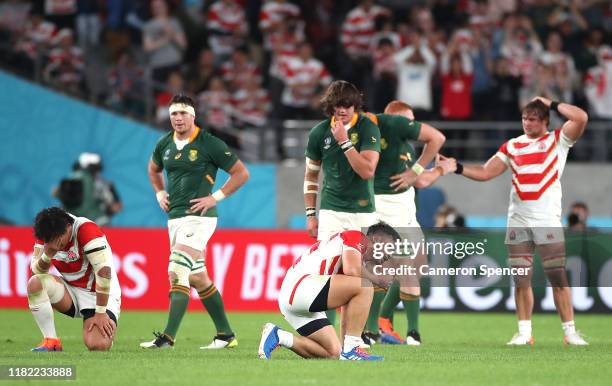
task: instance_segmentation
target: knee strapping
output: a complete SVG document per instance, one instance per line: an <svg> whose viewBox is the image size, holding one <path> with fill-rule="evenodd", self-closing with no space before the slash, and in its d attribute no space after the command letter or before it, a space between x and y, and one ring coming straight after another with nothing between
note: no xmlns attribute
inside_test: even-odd
<svg viewBox="0 0 612 386"><path fill-rule="evenodd" d="M29 304L32 306L39 305L48 301L52 304L58 303L63 297L65 292L65 288L62 284L57 282L52 275L48 274L39 274L34 276L41 282L42 290L29 294L28 295Z"/></svg>
<svg viewBox="0 0 612 386"><path fill-rule="evenodd" d="M514 268L527 267L531 267L533 263L533 254L519 253L521 254L510 254L508 259L508 263L510 267Z"/></svg>
<svg viewBox="0 0 612 386"><path fill-rule="evenodd" d="M170 256L170 261L168 269L168 273L172 273L176 276L173 278L171 274L171 285L174 286L176 285L188 288L190 287L189 280L189 276L194 263L193 259L186 253L182 251L173 250Z"/></svg>

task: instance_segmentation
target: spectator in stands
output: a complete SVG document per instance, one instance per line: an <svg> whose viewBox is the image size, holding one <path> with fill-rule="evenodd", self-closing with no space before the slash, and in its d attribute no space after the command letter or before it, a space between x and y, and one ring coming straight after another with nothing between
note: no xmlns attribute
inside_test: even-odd
<svg viewBox="0 0 612 386"><path fill-rule="evenodd" d="M598 51L598 65L588 70L585 81L585 91L589 104L589 111L593 114L594 118L602 120L612 120L612 48L607 45L602 45Z"/></svg>
<svg viewBox="0 0 612 386"><path fill-rule="evenodd" d="M237 128L261 127L265 125L267 121L267 117L271 109L271 102L267 90L262 87L256 78L249 78L246 83L244 88L242 88L233 93L232 97L233 115Z"/></svg>
<svg viewBox="0 0 612 386"><path fill-rule="evenodd" d="M155 119L157 126L164 127L170 118L168 107L173 96L180 93L184 90L184 79L179 71L175 71L169 74L165 87L156 95L156 112Z"/></svg>
<svg viewBox="0 0 612 386"><path fill-rule="evenodd" d="M45 19L52 22L60 29L67 28L74 31L75 25L75 19L77 12L77 0L43 0L35 3L41 4L45 15Z"/></svg>
<svg viewBox="0 0 612 386"><path fill-rule="evenodd" d="M589 209L585 202L578 201L571 204L569 212L567 219L568 223L568 230L576 232L583 232L587 230L587 223L589 215Z"/></svg>
<svg viewBox="0 0 612 386"><path fill-rule="evenodd" d="M587 21L582 15L580 7L577 0L571 0L568 5L557 4L555 9L548 19L549 23L549 28L558 30L562 37L564 51L568 52L574 57L577 55L582 44L582 36L584 32L588 30L589 26Z"/></svg>
<svg viewBox="0 0 612 386"><path fill-rule="evenodd" d="M219 0L211 5L208 11L207 17L208 43L214 54L218 64L228 59L232 52L237 48L244 45L248 30L247 29L246 16L242 5L238 4L236 0Z"/></svg>
<svg viewBox="0 0 612 386"><path fill-rule="evenodd" d="M430 118L433 105L431 80L436 68L437 61L433 53L426 43L422 40L417 32L413 30L412 44L407 46L393 56L398 68L398 78L397 99L402 101L412 106L415 114L425 120Z"/></svg>
<svg viewBox="0 0 612 386"><path fill-rule="evenodd" d="M143 46L144 50L148 55L148 65L152 71L152 79L156 82L161 83L165 82L169 74L179 68L182 62L183 54L187 46L186 38L182 27L177 19L169 15L168 6L165 0L151 0L151 12L153 16L149 21L144 24L143 31Z"/></svg>
<svg viewBox="0 0 612 386"><path fill-rule="evenodd" d="M520 15L513 20L507 20L505 27L507 28L504 32L504 38L500 51L501 55L509 61L510 67L510 72L514 75L521 76L523 83L527 85L531 83L536 70L537 60L542 50L540 41L532 26L531 21L525 16Z"/></svg>
<svg viewBox="0 0 612 386"><path fill-rule="evenodd" d="M186 77L188 81L187 88L188 92L194 95L196 95L208 88L210 81L213 77L217 77L221 75L219 68L215 65L215 56L212 50L204 47L199 53L197 62L190 66Z"/></svg>
<svg viewBox="0 0 612 386"><path fill-rule="evenodd" d="M70 94L77 95L81 94L84 89L84 70L85 64L82 49L75 45L73 33L70 29L64 28L58 32L53 41L57 45L49 53L49 61L44 70L44 77L45 81L62 91Z"/></svg>
<svg viewBox="0 0 612 386"><path fill-rule="evenodd" d="M99 44L99 40L102 26L100 11L101 11L99 1L83 0L77 0L77 13L76 20L78 44L84 50L95 47Z"/></svg>
<svg viewBox="0 0 612 386"><path fill-rule="evenodd" d="M558 77L553 66L539 62L536 68L536 72L531 83L523 85L520 91L520 106L524 106L537 96L541 95L552 100L562 100L565 91L562 87L566 85L566 82L562 82ZM551 125L555 127L557 117L551 115Z"/></svg>
<svg viewBox="0 0 612 386"><path fill-rule="evenodd" d="M12 61L16 68L23 72L28 76L34 78L34 72L36 61L42 61L48 50L52 45L53 38L56 32L56 25L43 19L43 15L33 10L30 14L27 22L18 35L15 45L15 54Z"/></svg>
<svg viewBox="0 0 612 386"><path fill-rule="evenodd" d="M264 38L264 48L267 52L272 50L272 45L270 39L271 33L277 30L281 21L288 18L301 19L301 15L300 8L296 5L286 0L266 0L260 11L259 20L259 27L263 34Z"/></svg>
<svg viewBox="0 0 612 386"><path fill-rule="evenodd" d="M237 145L236 138L228 134L228 131L231 127L231 116L232 112L231 101L231 97L222 79L218 77L213 77L209 84L209 88L198 95L197 99L198 107L198 111L201 111L201 116L203 117L205 126L210 129L217 136L221 138L236 149Z"/></svg>
<svg viewBox="0 0 612 386"><path fill-rule="evenodd" d="M522 85L522 81L520 76L514 75L510 72L510 65L508 59L501 57L496 61L494 66L493 87L492 94L496 97L495 106L493 110L493 118L496 120L508 121L516 118L519 114L519 91Z"/></svg>
<svg viewBox="0 0 612 386"><path fill-rule="evenodd" d="M583 43L575 59L576 69L584 76L590 68L598 65L597 53L603 43L604 37L604 30L596 28L588 31L583 41Z"/></svg>
<svg viewBox="0 0 612 386"><path fill-rule="evenodd" d="M471 93L473 78L473 67L472 60L468 52L459 46L462 44L460 35L454 35L449 44L447 51L442 57L440 67L441 72L442 92L441 116L446 119L469 119L472 114L472 106Z"/></svg>
<svg viewBox="0 0 612 386"><path fill-rule="evenodd" d="M317 103L321 96L321 92L331 83L331 77L324 64L313 56L311 45L307 42L302 42L298 47L298 55L287 59L281 69L282 78L285 85L282 97L282 102L285 119L312 119L318 115L314 110L318 108Z"/></svg>
<svg viewBox="0 0 612 386"><path fill-rule="evenodd" d="M233 52L231 56L231 60L222 64L221 69L222 76L230 91L231 92L243 88L248 78L256 78L261 82L261 74L260 70L256 64L252 62L249 58L247 49L244 47L240 47Z"/></svg>
<svg viewBox="0 0 612 386"><path fill-rule="evenodd" d="M383 38L378 40L378 44L374 52L374 65L373 69L374 81L374 100L373 111L383 111L389 102L395 99L397 84L397 65L393 57L398 50L390 38Z"/></svg>
<svg viewBox="0 0 612 386"><path fill-rule="evenodd" d="M110 92L106 102L113 110L138 118L144 118L145 112L145 108L143 99L144 85L144 69L135 62L131 53L128 50L120 55L115 66L110 72L109 81Z"/></svg>
<svg viewBox="0 0 612 386"><path fill-rule="evenodd" d="M492 119L492 111L495 107L495 103L491 102L495 99L492 92L493 63L491 53L491 40L485 35L480 27L472 26L470 29L472 37L469 52L472 60L473 70L472 98L473 106L478 106L478 110L473 118L482 119Z"/></svg>
<svg viewBox="0 0 612 386"><path fill-rule="evenodd" d="M391 16L390 10L384 7L374 4L374 0L361 0L358 6L349 11L342 25L341 40L345 51L351 62L344 70L347 74L347 78L359 89L371 88L372 83L372 63L371 40L375 33L375 21L378 16Z"/></svg>
<svg viewBox="0 0 612 386"><path fill-rule="evenodd" d="M574 61L571 56L563 52L562 51L562 43L561 36L558 32L553 30L548 35L546 41L546 50L542 52L539 59L542 64L552 66L556 77L559 82L567 82L568 84L563 86L565 91L559 100L563 100L568 103L572 103L572 91L576 75Z"/></svg>
<svg viewBox="0 0 612 386"><path fill-rule="evenodd" d="M112 217L123 209L123 204L113 183L105 179L102 175L103 166L101 156L96 153L82 153L73 167L73 172L66 178L62 179L58 187L54 190L53 195L59 199L62 204L63 209L76 216L86 217L102 226L110 225Z"/></svg>

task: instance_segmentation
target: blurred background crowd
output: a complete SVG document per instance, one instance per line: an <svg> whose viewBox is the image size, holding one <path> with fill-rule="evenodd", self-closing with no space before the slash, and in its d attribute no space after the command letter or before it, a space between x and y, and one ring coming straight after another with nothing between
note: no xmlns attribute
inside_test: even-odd
<svg viewBox="0 0 612 386"><path fill-rule="evenodd" d="M168 127L167 104L174 93L184 91L198 100L198 121L236 147L241 147L236 132L269 126L275 129L277 158L286 158L281 121L321 119L318 103L321 92L334 79L349 79L365 92L365 109L379 113L390 100L398 98L413 106L418 120L465 121L519 121L519 108L537 94L586 107L592 120L612 120L612 2L603 0L308 0L39 0L31 1L9 0L0 3L0 53L3 67L68 94L162 128Z"/></svg>

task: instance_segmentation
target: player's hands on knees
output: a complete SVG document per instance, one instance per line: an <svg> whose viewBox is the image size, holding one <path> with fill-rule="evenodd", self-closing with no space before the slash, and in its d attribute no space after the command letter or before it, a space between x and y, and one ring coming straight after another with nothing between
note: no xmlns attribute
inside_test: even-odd
<svg viewBox="0 0 612 386"><path fill-rule="evenodd" d="M94 328L94 327L98 329L103 337L111 339L114 337L115 329L115 324L106 313L95 313L91 320L88 330L90 333Z"/></svg>
<svg viewBox="0 0 612 386"><path fill-rule="evenodd" d="M438 155L435 166L439 166L441 167L443 171L443 175L444 175L455 172L457 168L457 162L455 158L448 158L442 155Z"/></svg>
<svg viewBox="0 0 612 386"><path fill-rule="evenodd" d="M407 188L411 186L415 183L418 176L412 169L407 169L403 172L392 176L390 178L392 181L390 185L396 191Z"/></svg>
<svg viewBox="0 0 612 386"><path fill-rule="evenodd" d="M216 206L217 202L211 195L207 196L190 200L190 203L193 204L190 208L192 213L198 213L203 216L207 211L207 210Z"/></svg>
<svg viewBox="0 0 612 386"><path fill-rule="evenodd" d="M156 193L156 197L158 201L160 208L166 212L170 211L169 210L169 196L167 192L163 190Z"/></svg>
<svg viewBox="0 0 612 386"><path fill-rule="evenodd" d="M309 236L316 238L318 234L318 219L313 216L309 216L311 217L307 217L307 229Z"/></svg>
<svg viewBox="0 0 612 386"><path fill-rule="evenodd" d="M334 138L339 144L344 142L348 140L348 133L340 119L335 120L335 124L331 127L331 131Z"/></svg>

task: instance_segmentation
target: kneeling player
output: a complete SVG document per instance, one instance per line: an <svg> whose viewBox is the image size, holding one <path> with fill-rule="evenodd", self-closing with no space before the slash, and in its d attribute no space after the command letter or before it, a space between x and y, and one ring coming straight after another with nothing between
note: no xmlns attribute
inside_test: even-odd
<svg viewBox="0 0 612 386"><path fill-rule="evenodd" d="M56 333L54 321L53 309L74 318L83 317L83 340L88 350L109 350L112 346L114 336L120 311L120 288L112 260L112 252L104 234L95 223L83 217L75 217L56 207L44 209L37 214L34 225L34 234L37 239L31 265L32 275L27 286L29 306L35 320L43 335L43 343L31 350L40 352L55 351L62 351L62 344ZM60 274L59 278L48 273L52 264Z"/></svg>
<svg viewBox="0 0 612 386"><path fill-rule="evenodd" d="M330 238L316 243L296 261L288 271L282 283L279 298L279 307L286 320L300 335L296 336L270 323L264 325L259 348L259 356L263 359L270 359L272 351L279 345L288 348L304 358L329 358L345 360L382 360L382 357L369 355L359 347L362 342L360 336L366 321L373 294L372 281L379 285L386 285L383 278L374 276L367 270L362 268L363 264L374 260L373 243L383 242L387 243L399 239L397 232L387 224L380 223L368 228L367 237L358 231L345 231L334 235ZM339 340L334 329L326 317L325 311L342 307L341 336L345 337L342 345Z"/></svg>

